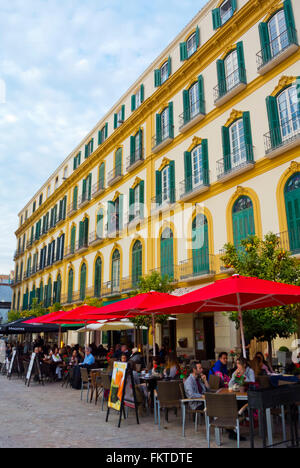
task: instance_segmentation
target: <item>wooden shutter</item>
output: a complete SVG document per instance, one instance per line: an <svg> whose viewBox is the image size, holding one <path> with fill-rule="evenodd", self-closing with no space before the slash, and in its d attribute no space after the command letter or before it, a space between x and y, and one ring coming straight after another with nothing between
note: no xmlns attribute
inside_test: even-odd
<svg viewBox="0 0 300 468"><path fill-rule="evenodd" d="M83 243L84 227L83 222L80 222L79 225L79 248L82 247Z"/></svg>
<svg viewBox="0 0 300 468"><path fill-rule="evenodd" d="M73 226L71 232L71 253L74 253L75 249L76 233L76 228L77 227Z"/></svg>
<svg viewBox="0 0 300 468"><path fill-rule="evenodd" d="M122 120L124 123L125 119L125 105L122 105L121 114L122 116Z"/></svg>
<svg viewBox="0 0 300 468"><path fill-rule="evenodd" d="M172 61L171 56L169 56L168 61L168 77L170 77L172 73Z"/></svg>
<svg viewBox="0 0 300 468"><path fill-rule="evenodd" d="M198 84L199 102L199 107L201 115L206 113L205 99L204 90L204 80L203 75L199 75L198 80Z"/></svg>
<svg viewBox="0 0 300 468"><path fill-rule="evenodd" d="M141 84L140 93L141 104L143 102L144 102L145 95L144 88L144 84Z"/></svg>
<svg viewBox="0 0 300 468"><path fill-rule="evenodd" d="M236 46L237 46L237 55L239 71L239 78L241 83L246 83L246 77L245 62L244 53L243 42L238 42Z"/></svg>
<svg viewBox="0 0 300 468"><path fill-rule="evenodd" d="M198 48L200 44L200 30L198 26L197 27L195 32L196 42L196 47Z"/></svg>
<svg viewBox="0 0 300 468"><path fill-rule="evenodd" d="M103 189L104 187L105 168L105 165L106 164L102 163L99 168L99 189Z"/></svg>
<svg viewBox="0 0 300 468"><path fill-rule="evenodd" d="M88 199L91 200L92 184L92 173L90 173L87 179L88 185Z"/></svg>
<svg viewBox="0 0 300 468"><path fill-rule="evenodd" d="M145 204L144 195L144 182L145 181L141 180L139 185L140 189L139 196L140 194L140 201L139 199L140 205L140 218L143 219L144 217L144 202Z"/></svg>
<svg viewBox="0 0 300 468"><path fill-rule="evenodd" d="M161 121L161 114L156 114L156 145L159 145L161 143L162 139Z"/></svg>
<svg viewBox="0 0 300 468"><path fill-rule="evenodd" d="M170 102L168 108L169 106L169 136L170 138L174 138L174 119L173 106L173 102Z"/></svg>
<svg viewBox="0 0 300 468"><path fill-rule="evenodd" d="M72 302L73 290L73 272L72 268L69 272L68 281L68 302L70 303Z"/></svg>
<svg viewBox="0 0 300 468"><path fill-rule="evenodd" d="M207 139L203 139L202 142L202 156L203 176L203 181L204 185L208 185L210 184L209 169L208 147L208 141Z"/></svg>
<svg viewBox="0 0 300 468"><path fill-rule="evenodd" d="M123 197L122 193L119 197L119 231L122 231L123 229Z"/></svg>
<svg viewBox="0 0 300 468"><path fill-rule="evenodd" d="M129 222L131 222L134 218L134 212L135 194L135 190L131 188L129 190Z"/></svg>
<svg viewBox="0 0 300 468"><path fill-rule="evenodd" d="M293 11L292 4L291 0L285 0L284 3L284 10L289 39L290 43L295 43L297 42L295 21Z"/></svg>
<svg viewBox="0 0 300 468"><path fill-rule="evenodd" d="M170 161L169 165L170 169L170 202L173 203L176 201L175 184L175 161Z"/></svg>
<svg viewBox="0 0 300 468"><path fill-rule="evenodd" d="M77 185L74 189L73 194L73 210L77 210L78 194L78 188Z"/></svg>
<svg viewBox="0 0 300 468"><path fill-rule="evenodd" d="M190 105L189 94L189 90L184 90L183 93L183 110L184 110L183 114L183 118L184 124L188 123L190 120Z"/></svg>
<svg viewBox="0 0 300 468"><path fill-rule="evenodd" d="M215 30L216 30L221 27L221 19L220 12L219 8L217 8L212 10L213 28Z"/></svg>
<svg viewBox="0 0 300 468"><path fill-rule="evenodd" d="M132 112L135 111L136 107L136 97L137 96L133 95L131 97L131 110Z"/></svg>
<svg viewBox="0 0 300 468"><path fill-rule="evenodd" d="M135 161L136 156L135 153L135 144L136 138L135 136L131 136L130 139L130 165L132 165Z"/></svg>
<svg viewBox="0 0 300 468"><path fill-rule="evenodd" d="M222 139L223 149L224 167L224 171L226 172L230 171L231 167L231 160L230 147L230 143L229 128L225 127L222 127Z"/></svg>
<svg viewBox="0 0 300 468"><path fill-rule="evenodd" d="M253 148L252 133L251 129L250 112L249 113L248 111L243 113L243 118L244 134L246 147L247 155L247 161L254 161Z"/></svg>
<svg viewBox="0 0 300 468"><path fill-rule="evenodd" d="M270 137L272 148L275 148L279 146L282 142L282 138L281 133L279 116L276 97L270 96L266 97L266 101L268 116L270 131Z"/></svg>
<svg viewBox="0 0 300 468"><path fill-rule="evenodd" d="M187 51L187 46L186 42L182 42L184 43L180 43L180 60L183 61L187 60L188 56Z"/></svg>
<svg viewBox="0 0 300 468"><path fill-rule="evenodd" d="M192 166L191 153L187 151L184 154L184 158L185 178L185 192L186 194L191 192L192 190L193 185L192 182Z"/></svg>
<svg viewBox="0 0 300 468"><path fill-rule="evenodd" d="M269 34L268 23L263 22L259 24L259 32L261 45L262 51L262 56L263 62L264 64L268 62L271 58L271 54L270 39Z"/></svg>
<svg viewBox="0 0 300 468"><path fill-rule="evenodd" d="M117 129L118 125L118 116L116 112L114 115L114 129Z"/></svg>
<svg viewBox="0 0 300 468"><path fill-rule="evenodd" d="M161 205L162 201L162 176L161 171L156 171L156 203L159 205Z"/></svg>
<svg viewBox="0 0 300 468"><path fill-rule="evenodd" d="M217 60L217 71L219 90L219 98L225 95L227 91L226 79L225 70L224 61L220 59L221 60Z"/></svg>
<svg viewBox="0 0 300 468"><path fill-rule="evenodd" d="M102 143L102 132L100 129L98 132L98 145L101 145Z"/></svg>
<svg viewBox="0 0 300 468"><path fill-rule="evenodd" d="M155 87L160 87L161 85L161 73L160 69L156 69L154 73L154 77Z"/></svg>

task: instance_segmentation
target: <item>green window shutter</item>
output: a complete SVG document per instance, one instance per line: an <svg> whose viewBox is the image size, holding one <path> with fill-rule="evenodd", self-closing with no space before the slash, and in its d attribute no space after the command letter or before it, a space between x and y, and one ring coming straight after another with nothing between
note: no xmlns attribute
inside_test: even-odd
<svg viewBox="0 0 300 468"><path fill-rule="evenodd" d="M77 185L74 189L73 194L73 210L77 210L78 196L78 187Z"/></svg>
<svg viewBox="0 0 300 468"><path fill-rule="evenodd" d="M108 137L108 122L106 122L105 127L105 139L109 138Z"/></svg>
<svg viewBox="0 0 300 468"><path fill-rule="evenodd" d="M233 12L234 13L237 9L237 0L231 0L231 5Z"/></svg>
<svg viewBox="0 0 300 468"><path fill-rule="evenodd" d="M156 114L156 145L160 144L162 140L161 122L161 116L160 114Z"/></svg>
<svg viewBox="0 0 300 468"><path fill-rule="evenodd" d="M137 96L133 95L131 97L131 110L132 112L135 111L136 107L136 97Z"/></svg>
<svg viewBox="0 0 300 468"><path fill-rule="evenodd" d="M81 269L80 276L80 300L83 301L84 301L86 292L86 268L85 264L83 264Z"/></svg>
<svg viewBox="0 0 300 468"><path fill-rule="evenodd" d="M122 231L123 229L123 198L124 198L122 194L119 197L119 230Z"/></svg>
<svg viewBox="0 0 300 468"><path fill-rule="evenodd" d="M230 171L231 167L231 160L230 141L229 128L225 127L222 127L222 139L223 149L224 167L224 171L226 172Z"/></svg>
<svg viewBox="0 0 300 468"><path fill-rule="evenodd" d="M180 60L183 61L187 60L188 57L187 52L187 47L186 42L182 42L184 43L180 43Z"/></svg>
<svg viewBox="0 0 300 468"><path fill-rule="evenodd" d="M191 192L193 184L192 183L192 166L191 153L187 151L184 154L184 158L185 178L185 192L186 194Z"/></svg>
<svg viewBox="0 0 300 468"><path fill-rule="evenodd" d="M87 179L84 179L82 183L82 200L85 200L86 194L87 183Z"/></svg>
<svg viewBox="0 0 300 468"><path fill-rule="evenodd" d="M98 145L101 145L102 143L102 132L100 129L98 132Z"/></svg>
<svg viewBox="0 0 300 468"><path fill-rule="evenodd" d="M125 119L125 105L122 105L121 116L122 114L122 120L124 123Z"/></svg>
<svg viewBox="0 0 300 468"><path fill-rule="evenodd" d="M156 171L156 203L159 205L161 205L162 201L162 175L160 171Z"/></svg>
<svg viewBox="0 0 300 468"><path fill-rule="evenodd" d="M62 212L63 216L63 219L67 218L66 217L67 201L67 196L65 196L63 200L63 214Z"/></svg>
<svg viewBox="0 0 300 468"><path fill-rule="evenodd" d="M141 84L140 92L141 102L142 103L144 102L145 96L144 84Z"/></svg>
<svg viewBox="0 0 300 468"><path fill-rule="evenodd" d="M135 141L136 137L135 136L131 136L130 139L130 164L133 164L135 161L135 156L136 158L135 151Z"/></svg>
<svg viewBox="0 0 300 468"><path fill-rule="evenodd" d="M203 181L204 185L208 185L210 184L209 169L208 147L208 141L207 139L203 139L202 142L202 155L203 175Z"/></svg>
<svg viewBox="0 0 300 468"><path fill-rule="evenodd" d="M197 26L195 34L196 38L196 47L198 48L200 44L200 30L198 26Z"/></svg>
<svg viewBox="0 0 300 468"><path fill-rule="evenodd" d="M88 199L91 200L92 184L92 173L90 173L88 177Z"/></svg>
<svg viewBox="0 0 300 468"><path fill-rule="evenodd" d="M270 130L270 138L272 147L274 148L278 147L282 143L282 139L280 125L279 115L278 110L277 101L276 97L270 96L269 95L266 99L267 110Z"/></svg>
<svg viewBox="0 0 300 468"><path fill-rule="evenodd" d="M98 258L96 262L95 269L94 289L94 293L95 297L100 297L101 293L101 280L102 266L102 262L100 258Z"/></svg>
<svg viewBox="0 0 300 468"><path fill-rule="evenodd" d="M54 282L53 287L53 302L56 303L57 301L57 282Z"/></svg>
<svg viewBox="0 0 300 468"><path fill-rule="evenodd" d="M171 56L169 56L168 61L168 77L170 77L172 73L172 61Z"/></svg>
<svg viewBox="0 0 300 468"><path fill-rule="evenodd" d="M170 161L169 165L170 169L170 202L173 203L174 203L176 199L175 186L175 161Z"/></svg>
<svg viewBox="0 0 300 468"><path fill-rule="evenodd" d="M90 154L92 154L94 150L94 138L92 138L90 144Z"/></svg>
<svg viewBox="0 0 300 468"><path fill-rule="evenodd" d="M80 222L79 225L79 247L82 247L83 243L84 227L83 222Z"/></svg>
<svg viewBox="0 0 300 468"><path fill-rule="evenodd" d="M108 232L110 233L115 230L115 226L112 223L112 216L114 212L115 208L114 202L110 201L108 202L107 215L107 222Z"/></svg>
<svg viewBox="0 0 300 468"><path fill-rule="evenodd" d="M78 167L81 163L81 150L78 154L77 159L78 157Z"/></svg>
<svg viewBox="0 0 300 468"><path fill-rule="evenodd" d="M246 148L247 156L247 160L249 161L254 161L253 148L252 134L251 127L250 112L248 112L248 111L243 113L243 120L244 132Z"/></svg>
<svg viewBox="0 0 300 468"><path fill-rule="evenodd" d="M104 187L105 167L104 163L102 163L99 168L99 188L104 188Z"/></svg>
<svg viewBox="0 0 300 468"><path fill-rule="evenodd" d="M224 61L220 59L221 60L217 60L217 71L219 90L219 97L221 97L225 95L227 91L226 79L225 70Z"/></svg>
<svg viewBox="0 0 300 468"><path fill-rule="evenodd" d="M83 237L84 245L86 246L88 245L89 233L89 220L90 219L86 218L83 223Z"/></svg>
<svg viewBox="0 0 300 468"><path fill-rule="evenodd" d="M169 134L170 138L174 138L174 117L173 106L173 102L170 102L168 108L169 106Z"/></svg>
<svg viewBox="0 0 300 468"><path fill-rule="evenodd" d="M72 302L73 290L73 270L70 270L68 280L68 302L70 303Z"/></svg>
<svg viewBox="0 0 300 468"><path fill-rule="evenodd" d="M199 75L198 80L199 99L199 103L200 111L201 114L205 114L206 112L205 102L204 87L204 80L203 75Z"/></svg>
<svg viewBox="0 0 300 468"><path fill-rule="evenodd" d="M271 58L271 52L270 39L269 34L268 23L263 22L259 24L259 32L261 45L262 51L262 55L263 63L267 63Z"/></svg>
<svg viewBox="0 0 300 468"><path fill-rule="evenodd" d="M140 218L143 219L144 217L144 202L145 204L144 195L144 191L145 193L144 186L144 181L142 180L139 185L140 189L140 201L139 199L140 205Z"/></svg>
<svg viewBox="0 0 300 468"><path fill-rule="evenodd" d="M213 9L212 12L213 25L213 29L216 30L221 27L221 20L220 11L218 7L217 9Z"/></svg>
<svg viewBox="0 0 300 468"><path fill-rule="evenodd" d="M292 4L291 0L285 0L284 3L284 10L289 39L290 43L294 43L297 42L295 21L293 11Z"/></svg>
<svg viewBox="0 0 300 468"><path fill-rule="evenodd" d="M114 115L114 129L117 129L118 125L118 116L116 112Z"/></svg>
<svg viewBox="0 0 300 468"><path fill-rule="evenodd" d="M183 106L184 114L183 112L184 118L184 124L188 123L190 120L190 105L189 92L188 90L184 90L183 93Z"/></svg>
<svg viewBox="0 0 300 468"><path fill-rule="evenodd" d="M243 42L238 42L237 45L237 55L239 71L239 78L241 83L246 83L246 75L245 64L244 51Z"/></svg>
<svg viewBox="0 0 300 468"><path fill-rule="evenodd" d="M85 159L89 158L88 157L88 145L85 145Z"/></svg>
<svg viewBox="0 0 300 468"><path fill-rule="evenodd" d="M133 220L134 218L134 204L135 200L134 196L135 194L135 190L131 188L129 190L129 222Z"/></svg>
<svg viewBox="0 0 300 468"><path fill-rule="evenodd" d="M143 155L143 131L144 130L140 129L138 134L139 142L139 158L142 159Z"/></svg>
<svg viewBox="0 0 300 468"><path fill-rule="evenodd" d="M119 148L116 153L115 161L115 165L116 175L121 175L122 173L122 150L123 149Z"/></svg>
<svg viewBox="0 0 300 468"><path fill-rule="evenodd" d="M154 75L154 79L155 87L160 87L161 85L161 73L159 69L157 69L156 71L155 69Z"/></svg>
<svg viewBox="0 0 300 468"><path fill-rule="evenodd" d="M74 157L73 162L73 170L76 170L77 168L77 157Z"/></svg>

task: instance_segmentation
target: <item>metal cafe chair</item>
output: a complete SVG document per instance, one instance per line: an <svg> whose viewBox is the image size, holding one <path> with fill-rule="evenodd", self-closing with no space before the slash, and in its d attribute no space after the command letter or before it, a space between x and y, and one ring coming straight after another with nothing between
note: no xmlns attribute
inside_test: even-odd
<svg viewBox="0 0 300 468"><path fill-rule="evenodd" d="M206 408L206 427L208 448L210 448L210 429L211 427L215 428L220 437L220 429L235 429L237 436L237 447L240 448L240 419L248 406L247 403L239 412L236 396L235 394L222 395L218 394L209 393L205 394Z"/></svg>
<svg viewBox="0 0 300 468"><path fill-rule="evenodd" d="M101 378L102 396L102 412L104 409L104 402L106 394L110 391L111 383L111 378L109 373L106 372L104 373L105 372L101 373ZM108 401L108 396L107 399Z"/></svg>
<svg viewBox="0 0 300 468"><path fill-rule="evenodd" d="M158 421L159 429L161 429L161 414L160 410L165 408L165 420L168 421L168 410L173 408L177 411L181 406L180 381L161 381L157 383L156 409Z"/></svg>
<svg viewBox="0 0 300 468"><path fill-rule="evenodd" d="M181 381L179 386L181 395L182 415L182 436L185 437L185 419L186 409L185 405L189 403L189 401L184 401L188 399L185 393L184 386L182 382ZM195 415L195 432L199 431L198 430L198 416L199 414L201 419L205 414L205 410L199 409L194 409L196 410L191 409L189 405L188 404L188 409L186 413ZM198 402L200 407L201 402L203 403L201 399L201 401L199 400Z"/></svg>
<svg viewBox="0 0 300 468"><path fill-rule="evenodd" d="M83 393L84 389L87 389L87 401L88 403L91 380L88 374L88 370L85 368L80 368L81 380L82 380L81 389L81 401L83 398Z"/></svg>

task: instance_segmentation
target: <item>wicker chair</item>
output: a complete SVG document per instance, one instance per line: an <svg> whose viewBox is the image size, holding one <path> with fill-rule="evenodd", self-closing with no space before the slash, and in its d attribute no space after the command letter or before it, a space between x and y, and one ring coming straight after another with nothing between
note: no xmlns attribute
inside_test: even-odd
<svg viewBox="0 0 300 468"><path fill-rule="evenodd" d="M87 389L87 401L88 403L91 380L88 374L88 370L85 368L80 367L81 378L81 382L82 380L81 387L81 401L83 397L83 393L84 389Z"/></svg>
<svg viewBox="0 0 300 468"><path fill-rule="evenodd" d="M162 381L157 383L157 400L156 398L157 412L159 429L161 429L161 425L160 410L163 409L165 410L165 419L168 423L168 410L174 408L177 415L177 411L181 406L181 401L180 403L181 397L180 387L181 381Z"/></svg>
<svg viewBox="0 0 300 468"><path fill-rule="evenodd" d="M91 393L90 402L94 401L93 400L94 395L95 393L95 405L97 405L99 395L102 389L101 384L101 372L99 371L91 371L90 375L91 379Z"/></svg>
<svg viewBox="0 0 300 468"><path fill-rule="evenodd" d="M240 448L240 418L242 417L245 410L248 406L247 403L239 412L236 396L235 394L224 395L207 393L205 397L206 401L206 422L207 436L208 448L210 448L210 428L212 427L219 430L222 429L235 429L237 434L237 447Z"/></svg>
<svg viewBox="0 0 300 468"><path fill-rule="evenodd" d="M220 377L215 375L211 375L209 378L209 382L210 390L211 392L215 392L220 389L221 379Z"/></svg>
<svg viewBox="0 0 300 468"><path fill-rule="evenodd" d="M187 414L191 414L195 416L195 432L199 431L198 430L198 416L199 414L201 419L205 414L205 410L199 409L194 410L190 408L190 407L188 404ZM182 400L188 399L185 393L184 386L182 382L180 382L180 387L179 385L181 397ZM182 420L182 434L184 438L185 436L185 422L183 418Z"/></svg>
<svg viewBox="0 0 300 468"><path fill-rule="evenodd" d="M102 397L102 412L104 409L104 401L107 395L109 394L111 386L111 378L109 373L105 372L104 372L102 373L101 374L101 379ZM108 395L107 397L107 402L108 400Z"/></svg>

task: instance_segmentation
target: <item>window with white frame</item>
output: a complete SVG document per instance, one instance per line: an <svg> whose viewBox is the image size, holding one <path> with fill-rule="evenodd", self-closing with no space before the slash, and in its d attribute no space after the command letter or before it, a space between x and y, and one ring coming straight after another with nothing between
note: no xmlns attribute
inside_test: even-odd
<svg viewBox="0 0 300 468"><path fill-rule="evenodd" d="M279 115L281 132L282 140L288 139L296 133L294 132L298 132L300 128L300 113L296 85L294 85L284 90L277 98L278 111Z"/></svg>
<svg viewBox="0 0 300 468"><path fill-rule="evenodd" d="M196 51L197 50L197 46L196 33L193 33L188 39L186 43L187 50L187 54L188 58L192 56Z"/></svg>
<svg viewBox="0 0 300 468"><path fill-rule="evenodd" d="M247 154L245 142L245 137L243 120L239 119L231 125L229 134L230 134L231 159L231 165L233 168L238 166L247 160Z"/></svg>
<svg viewBox="0 0 300 468"><path fill-rule="evenodd" d="M135 218L139 217L140 213L140 186L139 184L135 187L134 192L134 218Z"/></svg>
<svg viewBox="0 0 300 468"><path fill-rule="evenodd" d="M191 119L197 115L198 114L199 114L200 105L199 98L199 84L197 81L189 90L189 95L190 115Z"/></svg>
<svg viewBox="0 0 300 468"><path fill-rule="evenodd" d="M161 84L162 84L168 79L169 75L169 69L168 62L165 62L162 66L160 70L161 74Z"/></svg>
<svg viewBox="0 0 300 468"><path fill-rule="evenodd" d="M232 0L225 0L220 7L220 12L221 22L222 26L224 24L232 17L233 13Z"/></svg>
<svg viewBox="0 0 300 468"><path fill-rule="evenodd" d="M141 92L141 88L140 88L135 95L135 109L136 109L141 105L142 101Z"/></svg>
<svg viewBox="0 0 300 468"><path fill-rule="evenodd" d="M170 197L170 167L169 165L163 169L162 172L162 202L164 202L169 201Z"/></svg>
<svg viewBox="0 0 300 468"><path fill-rule="evenodd" d="M234 50L225 58L224 62L226 81L226 87L227 91L229 91L237 85L239 84L240 80L239 71L237 50Z"/></svg>
<svg viewBox="0 0 300 468"><path fill-rule="evenodd" d="M169 135L169 108L165 108L161 114L161 134L162 138L161 139L162 141L166 139Z"/></svg>
<svg viewBox="0 0 300 468"><path fill-rule="evenodd" d="M270 40L271 51L272 57L277 55L284 49L289 45L289 39L287 29L285 14L283 10L281 10L274 15L268 23L268 27Z"/></svg>
<svg viewBox="0 0 300 468"><path fill-rule="evenodd" d="M192 173L193 175L192 180L193 184L193 188L197 188L199 186L203 184L203 163L202 150L202 146L200 145L193 150L191 154L192 158Z"/></svg>

